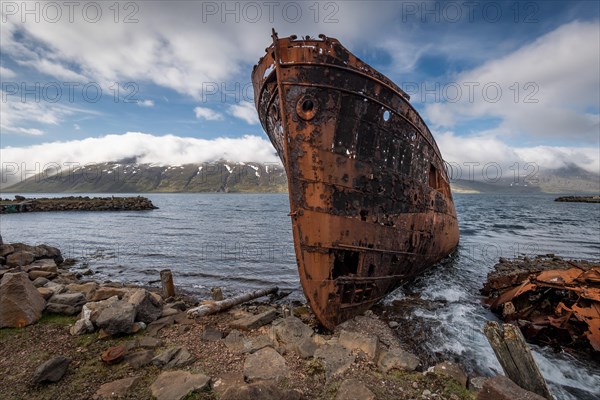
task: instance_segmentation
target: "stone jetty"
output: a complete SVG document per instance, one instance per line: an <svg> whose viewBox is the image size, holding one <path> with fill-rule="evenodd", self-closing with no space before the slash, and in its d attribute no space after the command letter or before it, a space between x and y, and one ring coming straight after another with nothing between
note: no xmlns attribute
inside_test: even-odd
<svg viewBox="0 0 600 400"><path fill-rule="evenodd" d="M102 197L74 196L55 198L28 198L18 195L13 199L0 199L0 214L4 214L28 212L57 211L136 211L157 209L149 199L141 196L129 197Z"/></svg>
<svg viewBox="0 0 600 400"><path fill-rule="evenodd" d="M557 202L574 202L595 203L600 203L600 196L562 196L564 197L559 197L554 200Z"/></svg>

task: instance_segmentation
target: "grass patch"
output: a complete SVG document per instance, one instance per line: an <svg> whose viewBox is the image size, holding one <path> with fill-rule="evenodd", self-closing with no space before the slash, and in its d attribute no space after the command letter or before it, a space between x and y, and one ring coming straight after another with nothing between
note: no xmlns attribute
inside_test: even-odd
<svg viewBox="0 0 600 400"><path fill-rule="evenodd" d="M78 318L75 316L69 316L58 314L48 313L44 313L42 317L38 322L40 324L54 325L61 326L68 326L74 324Z"/></svg>

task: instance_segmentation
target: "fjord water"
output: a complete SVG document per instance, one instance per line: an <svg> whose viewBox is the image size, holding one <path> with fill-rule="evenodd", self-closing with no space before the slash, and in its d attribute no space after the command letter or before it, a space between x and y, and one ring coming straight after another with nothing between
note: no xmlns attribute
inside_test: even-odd
<svg viewBox="0 0 600 400"><path fill-rule="evenodd" d="M93 278L142 284L156 283L161 269L170 268L174 273L176 285L206 298L211 286L221 286L226 296L272 285L293 290L290 299L302 299L294 256L287 194L146 194L159 209L151 211L93 212L56 212L0 215L0 232L6 242L47 243L61 248L65 256L77 258L80 262L75 268L94 271ZM454 194L461 231L461 241L457 253L451 261L437 266L405 288L401 288L387 298L386 303L419 296L421 300L412 305L405 324L427 332L427 340L421 343L422 351L434 358L458 359L474 374L490 374L502 371L481 330L485 320L495 317L481 305L479 291L487 274L499 258L552 253L567 258L600 260L600 204L556 203L554 195L538 194ZM534 354L557 399L600 399L600 367L589 361L579 361L566 353L556 353L533 346Z"/></svg>

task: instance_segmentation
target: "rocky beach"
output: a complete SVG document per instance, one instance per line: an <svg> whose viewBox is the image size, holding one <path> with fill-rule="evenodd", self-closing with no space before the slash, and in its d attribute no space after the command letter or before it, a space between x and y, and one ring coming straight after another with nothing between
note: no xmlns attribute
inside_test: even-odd
<svg viewBox="0 0 600 400"><path fill-rule="evenodd" d="M49 245L1 244L0 291L0 371L3 377L0 397L4 399L30 398L49 399L101 399L116 398L139 399L311 399L511 399L526 395L530 399L542 398L520 388L503 376L488 378L467 375L458 363L446 361L430 365L408 351L394 330L398 323L388 321L370 310L340 325L330 332L319 327L309 307L297 301L291 307L282 302L283 294L242 304L220 313L194 319L186 312L193 306L215 302L209 299L199 302L179 289L176 296L164 298L160 288L142 287L115 282L98 282L86 274L69 270L76 260L64 260L59 249Z"/></svg>

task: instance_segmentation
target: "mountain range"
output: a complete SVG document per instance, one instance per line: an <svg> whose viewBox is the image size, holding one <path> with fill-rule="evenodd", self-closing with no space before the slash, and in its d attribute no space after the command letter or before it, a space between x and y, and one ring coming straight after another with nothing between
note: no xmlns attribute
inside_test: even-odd
<svg viewBox="0 0 600 400"><path fill-rule="evenodd" d="M238 163L223 161L199 164L172 165L139 164L130 159L121 161L86 165L71 169L46 170L10 186L1 188L4 193L56 193L60 192L81 193L135 193L170 192L287 192L287 181L283 167L277 164L266 164L254 162ZM451 181L452 190L456 193L536 192L555 193L600 193L600 175L589 172L574 165L570 165L559 169L541 170L537 174L524 177L514 177L488 181L461 179Z"/></svg>

